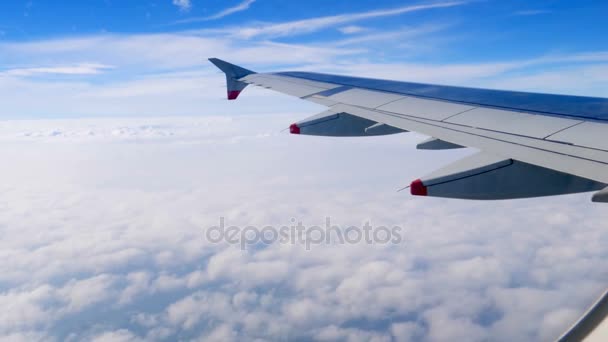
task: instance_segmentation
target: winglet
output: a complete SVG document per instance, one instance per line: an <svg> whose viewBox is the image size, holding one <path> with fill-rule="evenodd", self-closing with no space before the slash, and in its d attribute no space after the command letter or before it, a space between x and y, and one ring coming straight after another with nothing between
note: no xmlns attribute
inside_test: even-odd
<svg viewBox="0 0 608 342"><path fill-rule="evenodd" d="M227 94L228 100L234 100L238 97L241 92L248 84L243 82L239 81L239 79L251 74L255 74L255 72L227 62L220 59L214 58L209 58L209 61L221 70L226 75L227 87Z"/></svg>

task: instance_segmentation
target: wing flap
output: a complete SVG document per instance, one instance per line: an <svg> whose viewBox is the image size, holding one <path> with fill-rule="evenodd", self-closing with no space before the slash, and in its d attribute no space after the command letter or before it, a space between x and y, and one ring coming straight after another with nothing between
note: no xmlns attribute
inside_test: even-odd
<svg viewBox="0 0 608 342"><path fill-rule="evenodd" d="M450 198L484 200L497 200L559 195L604 189L604 184L561 172L486 153L482 152L464 158L412 183L411 188L412 195Z"/></svg>
<svg viewBox="0 0 608 342"><path fill-rule="evenodd" d="M290 128L290 133L294 134L339 137L356 137L365 136L386 135L400 133L405 131L400 129L357 116L341 112L337 112L329 110L305 119L291 125Z"/></svg>

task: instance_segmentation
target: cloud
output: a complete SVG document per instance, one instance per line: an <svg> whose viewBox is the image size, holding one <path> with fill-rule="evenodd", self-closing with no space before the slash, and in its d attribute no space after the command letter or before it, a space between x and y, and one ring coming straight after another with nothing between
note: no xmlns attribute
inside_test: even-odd
<svg viewBox="0 0 608 342"><path fill-rule="evenodd" d="M129 115L138 112L144 115L161 115L168 110L177 114L200 114L201 96L206 97L205 104L207 108L223 106L222 88L225 80L202 56L231 56L232 61L246 61L259 67L269 63L290 64L309 62L328 62L336 56L343 56L355 53L354 49L268 42L243 44L220 36L202 36L198 34L161 34L157 35L105 35L23 43L0 44L0 49L8 64L26 65L0 77L0 88L3 92L5 109L0 116L7 117L34 117L46 113L50 115ZM261 112L270 110L269 103L250 96L252 107ZM67 78L65 74L50 72L100 72L87 78ZM105 76L102 67L112 65L112 77ZM81 60L96 60L98 65L87 65ZM252 89L248 89L266 97L271 94ZM58 65L47 65L48 60L56 60ZM282 97L277 100L281 102L295 100ZM151 101L150 94L157 94L156 101ZM29 101L33 96L39 101Z"/></svg>
<svg viewBox="0 0 608 342"><path fill-rule="evenodd" d="M177 6L180 10L181 11L187 12L188 11L192 8L192 5L190 0L172 0L173 5Z"/></svg>
<svg viewBox="0 0 608 342"><path fill-rule="evenodd" d="M197 22L215 20L220 19L238 12L246 11L256 0L245 0L235 6L227 8L213 15L205 17L191 18L180 20L175 22L176 24L180 24Z"/></svg>
<svg viewBox="0 0 608 342"><path fill-rule="evenodd" d="M338 46L350 46L348 45L368 46L369 43L373 43L390 41L394 42L399 40L402 47L408 45L407 41L412 41L416 38L425 35L444 30L446 26L442 25L428 25L414 28L404 28L392 31L388 30L381 32L375 32L367 34L356 35L356 36L331 42L331 45ZM420 47L414 44L412 44L411 48L419 49Z"/></svg>
<svg viewBox="0 0 608 342"><path fill-rule="evenodd" d="M81 311L85 308L100 302L103 302L109 295L109 289L111 288L113 280L110 276L102 274L83 280L70 280L62 289L58 290L59 296L64 297L64 300L68 303L66 309L73 312L77 312Z"/></svg>
<svg viewBox="0 0 608 342"><path fill-rule="evenodd" d="M522 10L514 13L514 15L519 16L532 16L551 13L551 11L547 10Z"/></svg>
<svg viewBox="0 0 608 342"><path fill-rule="evenodd" d="M91 341L96 342L139 342L144 341L129 331L125 329L118 329L120 330L105 332L100 334L96 336L92 337Z"/></svg>
<svg viewBox="0 0 608 342"><path fill-rule="evenodd" d="M96 63L82 63L77 65L65 66L39 67L21 68L17 68L0 71L0 76L30 76L50 74L53 75L94 75L99 74L113 68L112 66Z"/></svg>
<svg viewBox="0 0 608 342"><path fill-rule="evenodd" d="M225 9L216 14L209 17L207 18L210 20L219 19L235 13L247 10L256 0L245 0L235 6Z"/></svg>
<svg viewBox="0 0 608 342"><path fill-rule="evenodd" d="M268 340L452 340L454 336L471 341L555 339L600 293L606 281L600 270L606 257L605 209L590 205L588 194L504 202L480 202L414 198L393 191L400 185L469 152L427 153L413 148L422 137L413 133L366 139L330 139L298 137L277 133L281 127L297 118L291 113L277 115L91 119L20 120L0 122L4 162L0 190L0 225L4 237L0 242L0 304L5 308L0 317L0 337L66 340L248 340L257 338ZM403 243L395 245L319 245L309 252L299 245L274 244L244 251L226 244L211 244L204 239L204 230L223 216L233 225L286 224L293 216L310 225L322 223L327 214L339 226L358 225L371 218L373 223L404 227ZM86 132L91 133L34 138L21 134L28 131ZM229 111L237 113L248 106L237 102ZM110 133L119 128L130 133L128 138ZM556 211L563 217L552 219Z"/></svg>
<svg viewBox="0 0 608 342"><path fill-rule="evenodd" d="M353 34L360 33L366 31L366 28L360 26L354 25L351 25L347 26L338 28L339 31L345 34Z"/></svg>
<svg viewBox="0 0 608 342"><path fill-rule="evenodd" d="M365 12L329 16L300 20L282 23L264 24L256 26L231 29L238 38L249 39L256 37L260 37L273 38L306 34L319 31L327 28L337 26L369 19L401 15L402 14L440 8L446 8L465 5L465 1L454 1L452 2L440 2L431 4L419 5L412 5L391 9L376 10Z"/></svg>
<svg viewBox="0 0 608 342"><path fill-rule="evenodd" d="M284 63L289 61L293 64L328 60L333 56L341 56L362 52L358 50L342 49L298 43L279 43L271 41L246 42L235 40L224 34L210 31L184 32L157 34L112 35L96 35L80 37L57 38L47 40L0 44L0 49L8 64L42 64L45 58L53 58L69 65L83 64L82 60L101 61L116 68L138 69L163 71L196 67L200 68L202 63L206 63L202 56L223 55L230 55L232 60L239 60L257 64L265 63L269 64Z"/></svg>

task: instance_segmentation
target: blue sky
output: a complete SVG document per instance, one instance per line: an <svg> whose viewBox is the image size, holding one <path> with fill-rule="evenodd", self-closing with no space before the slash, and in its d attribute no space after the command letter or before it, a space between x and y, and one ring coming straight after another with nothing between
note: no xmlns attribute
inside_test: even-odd
<svg viewBox="0 0 608 342"><path fill-rule="evenodd" d="M152 2L93 1L81 2L6 2L0 5L0 97L5 109L0 116L6 118L60 117L70 116L205 115L227 112L216 92L223 82L221 75L205 59L209 57L220 57L258 71L295 69L444 84L595 96L608 96L606 81L608 53L602 44L607 30L602 14L608 9L605 3L590 1L463 1L406 2L396 1L339 1L328 4L322 1L288 2L257 0L233 1L161 0ZM261 101L250 97L243 102L249 110L242 113L274 112L268 98L299 113L315 109L278 95L249 89L265 96Z"/></svg>
<svg viewBox="0 0 608 342"><path fill-rule="evenodd" d="M380 9L392 9L426 2L385 0L377 1L333 1L329 4L320 0L289 2L270 0L244 1L184 1L180 7L169 0L145 1L120 1L99 0L86 2L72 1L58 3L49 1L12 1L1 4L0 19L1 39L5 41L26 41L56 37L113 33L121 34L173 32L196 29L215 29L259 22L284 22L349 13L365 12ZM451 26L448 37L454 40L449 54L430 57L434 59L483 60L490 58L516 58L553 51L569 52L601 49L603 41L608 29L604 22L608 4L597 1L487 1L462 1L461 5L448 8L362 20L352 23L372 30L393 30L408 26L417 26L425 24L447 24ZM276 39L287 42L328 41L339 37L340 33L334 25L320 32ZM210 18L228 9L242 5L242 10L216 18Z"/></svg>

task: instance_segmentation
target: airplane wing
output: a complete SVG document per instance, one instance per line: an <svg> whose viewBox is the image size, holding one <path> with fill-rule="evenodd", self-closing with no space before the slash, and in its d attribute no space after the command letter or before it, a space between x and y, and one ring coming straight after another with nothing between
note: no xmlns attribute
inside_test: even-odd
<svg viewBox="0 0 608 342"><path fill-rule="evenodd" d="M558 342L578 342L582 341L587 342L600 342L608 340L608 289L602 295L572 327L556 340Z"/></svg>
<svg viewBox="0 0 608 342"><path fill-rule="evenodd" d="M587 97L528 93L434 85L302 72L257 73L212 57L210 61L226 74L229 100L234 100L247 85L259 86L327 106L329 110L291 125L291 134L329 136L370 136L392 134L414 131L433 137L417 145L418 149L433 150L473 147L481 151L412 182L410 188L412 195L485 200L523 198L595 191L592 201L608 203L608 99Z"/></svg>

